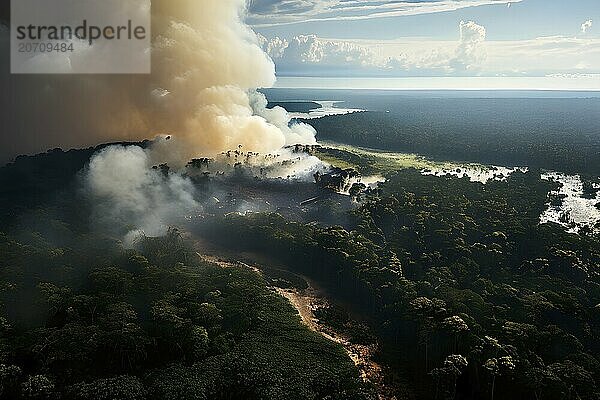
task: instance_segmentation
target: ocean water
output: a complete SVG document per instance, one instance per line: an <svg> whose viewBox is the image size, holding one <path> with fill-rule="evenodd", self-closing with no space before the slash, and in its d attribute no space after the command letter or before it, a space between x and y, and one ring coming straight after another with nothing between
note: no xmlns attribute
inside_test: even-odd
<svg viewBox="0 0 600 400"><path fill-rule="evenodd" d="M600 74L592 75L568 75L541 77L470 77L466 78L458 77L423 77L391 78L342 78L312 77L279 77L274 88L285 89L342 89L365 90L393 90L438 91L442 90L481 91L489 90L494 91L503 91L508 92L513 91L574 91L594 93L594 97L600 97Z"/></svg>

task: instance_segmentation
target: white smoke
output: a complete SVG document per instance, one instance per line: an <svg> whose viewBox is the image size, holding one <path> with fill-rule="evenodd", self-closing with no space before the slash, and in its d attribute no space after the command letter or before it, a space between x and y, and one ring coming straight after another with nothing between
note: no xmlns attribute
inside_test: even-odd
<svg viewBox="0 0 600 400"><path fill-rule="evenodd" d="M242 146L248 151L265 152L275 151L286 145L315 143L314 130L304 127L289 128L281 117L274 121L264 118L273 115L266 110L266 104L252 102L254 88L272 86L275 81L274 64L259 46L259 38L240 20L245 4L245 0L210 0L199 3L193 0L164 0L153 4L153 30L159 33L154 42L153 55L153 90L164 94L158 98L153 98L152 127L175 135L175 140L169 142L167 150L161 150L171 163L188 160L193 157L208 156ZM264 109L257 109L258 103Z"/></svg>
<svg viewBox="0 0 600 400"><path fill-rule="evenodd" d="M285 140L285 145L304 144L316 144L315 136L316 132L313 127L307 124L296 122L292 122L289 113L283 108L278 106L271 108L267 108L268 102L266 98L263 94L253 91L250 96L250 101L253 112L258 116L263 118L276 127L284 134Z"/></svg>
<svg viewBox="0 0 600 400"><path fill-rule="evenodd" d="M275 81L275 67L268 55L260 49L258 36L242 22L246 0L153 0L152 5L152 73L148 75L51 76L47 75L24 76L0 75L0 84L8 89L0 95L3 106L0 113L8 134L0 137L0 153L10 152L12 156L22 152L42 151L51 147L93 145L101 141L149 139L159 134L174 135L169 148L160 153L172 162L214 154L242 145L249 151L273 151L295 141L312 144L315 140L309 129L303 129L300 137L296 134L288 136L266 119L255 114L248 93L257 88L271 87ZM85 56L93 62L95 54L93 45L90 51L69 62L86 63ZM3 51L9 45L8 34L2 34L0 43ZM2 59L0 63L8 71L8 60ZM26 118L23 110L37 118Z"/></svg>
<svg viewBox="0 0 600 400"><path fill-rule="evenodd" d="M153 168L149 152L136 146L111 146L97 153L92 159L88 168L85 183L94 204L94 224L109 230L118 222L128 226L132 233L141 231L150 236L163 234L171 223L187 213L198 209L199 206L194 199L194 187L189 180L176 173L169 174Z"/></svg>
<svg viewBox="0 0 600 400"><path fill-rule="evenodd" d="M259 38L240 20L246 0L154 0L153 5L153 19L152 76L134 79L127 90L135 95L103 100L121 102L120 106L134 113L136 128L145 136L155 133L163 134L147 151L137 147L110 147L95 155L89 165L86 186L98 205L98 219L130 223L131 233L140 230L154 236L165 232L168 226L183 215L200 207L194 199L194 186L184 173L184 168L191 159L212 157L231 150L265 154L276 153L288 145L316 143L314 128L304 124L292 124L288 113L282 108L267 109L267 100L255 88L272 86L275 81L274 62L259 48ZM281 176L302 176L299 166L310 172L318 162L315 158L283 151L276 158L266 157L260 159L265 166L286 166L278 171ZM133 123L119 120L110 122L112 127L126 131ZM172 170L166 174L152 167L166 162ZM100 87L114 96L112 84L108 79ZM287 162L280 161L286 155L300 159Z"/></svg>

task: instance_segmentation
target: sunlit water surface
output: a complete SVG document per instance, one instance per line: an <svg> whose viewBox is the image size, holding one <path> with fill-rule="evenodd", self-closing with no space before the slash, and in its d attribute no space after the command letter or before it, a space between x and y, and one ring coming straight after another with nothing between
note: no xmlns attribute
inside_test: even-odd
<svg viewBox="0 0 600 400"><path fill-rule="evenodd" d="M562 225L570 232L577 233L584 229L600 232L600 202L600 189L594 198L585 198L583 182L580 176L576 175L569 175L558 172L547 172L542 175L542 179L560 183L561 187L557 190L550 193L550 198L562 198L561 202L549 202L548 208L541 218L541 223L548 223L552 222ZM600 185L595 185L596 190L600 188Z"/></svg>
<svg viewBox="0 0 600 400"><path fill-rule="evenodd" d="M358 112L363 112L367 110L361 109L357 109L337 107L344 101L316 101L316 100L312 102L319 104L320 107L310 111L307 113L290 113L291 117L297 119L304 119L306 120L322 118L328 116L340 115L344 115L353 113Z"/></svg>

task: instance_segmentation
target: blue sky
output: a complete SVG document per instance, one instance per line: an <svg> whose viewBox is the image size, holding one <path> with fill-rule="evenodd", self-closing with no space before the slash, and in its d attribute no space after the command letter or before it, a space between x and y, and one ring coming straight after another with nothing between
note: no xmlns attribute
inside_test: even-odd
<svg viewBox="0 0 600 400"><path fill-rule="evenodd" d="M246 20L261 37L264 49L274 58L279 76L382 76L405 77L434 76L458 77L473 76L498 77L522 77L567 76L571 79L581 76L600 79L600 0L516 0L508 7L508 1L492 0L434 0L410 1L376 0L363 1L349 0L251 0Z"/></svg>
<svg viewBox="0 0 600 400"><path fill-rule="evenodd" d="M323 37L351 38L392 39L404 36L429 37L437 39L452 39L456 37L456 23L461 20L473 20L486 26L489 40L527 39L542 36L567 35L576 35L580 33L581 22L595 17L598 22L600 33L600 0L524 0L519 3L513 3L509 9L506 0L493 5L470 7L455 11L432 13L410 16L401 16L354 21L332 21L314 22L255 28L259 32L268 35L281 35L316 34ZM264 3L277 3L273 0L254 0L250 6L250 14L249 21L257 24L268 23L270 17L253 14L251 10ZM416 1L412 3L431 3L432 1ZM294 15L290 10L287 15Z"/></svg>

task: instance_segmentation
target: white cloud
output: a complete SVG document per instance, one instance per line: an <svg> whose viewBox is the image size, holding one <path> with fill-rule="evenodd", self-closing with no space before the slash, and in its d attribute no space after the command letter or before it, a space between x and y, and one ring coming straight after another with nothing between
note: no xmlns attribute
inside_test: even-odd
<svg viewBox="0 0 600 400"><path fill-rule="evenodd" d="M485 41L486 37L486 28L471 21L466 22L462 21L460 23L460 41L456 53L456 58L452 61L467 70L475 69L485 60L485 52L482 51L482 45Z"/></svg>
<svg viewBox="0 0 600 400"><path fill-rule="evenodd" d="M252 0L249 7L249 17L248 22L256 26L268 26L320 21L360 20L378 18L427 14L454 11L466 8L490 5L501 5L506 6L506 0L433 0L417 2L412 2L392 0L265 0ZM523 0L514 0L509 3L518 3Z"/></svg>
<svg viewBox="0 0 600 400"><path fill-rule="evenodd" d="M268 55L273 59L277 59L282 57L289 44L287 40L276 37L270 40L266 39L263 35L257 34L259 44Z"/></svg>
<svg viewBox="0 0 600 400"><path fill-rule="evenodd" d="M581 25L581 32L585 34L591 28L593 24L593 21L590 19L586 21Z"/></svg>
<svg viewBox="0 0 600 400"><path fill-rule="evenodd" d="M274 59L279 76L342 76L346 75L363 76L541 76L549 74L557 74L577 72L587 74L600 72L600 39L554 36L525 40L503 41L487 41L485 27L470 21L459 24L459 38L455 41L447 41L418 38L403 38L385 41L375 40L326 39L311 35L299 36L288 40L277 38L270 41L265 39L263 45ZM278 43L287 43L284 49Z"/></svg>
<svg viewBox="0 0 600 400"><path fill-rule="evenodd" d="M563 73L571 73L575 70L581 73L600 73L600 39L588 39L558 36L551 36L528 40L512 41L496 41L486 42L484 46L487 56L481 70L494 74L515 75L539 75Z"/></svg>
<svg viewBox="0 0 600 400"><path fill-rule="evenodd" d="M285 52L283 52L281 58L284 63L293 63L314 64L327 65L331 66L348 64L360 66L366 66L377 65L377 62L371 50L366 47L351 41L341 41L320 39L314 35L301 35L293 38L290 42Z"/></svg>
<svg viewBox="0 0 600 400"><path fill-rule="evenodd" d="M270 40L261 37L261 46L274 60L281 75L302 74L316 72L332 74L338 73L367 74L385 74L417 72L423 74L448 74L453 73L462 74L476 71L485 59L485 52L483 46L486 36L486 29L472 21L467 22L461 21L459 28L459 40L454 42L409 41L405 42L390 41L346 40L320 38L315 35L300 35L288 40L277 37Z"/></svg>

